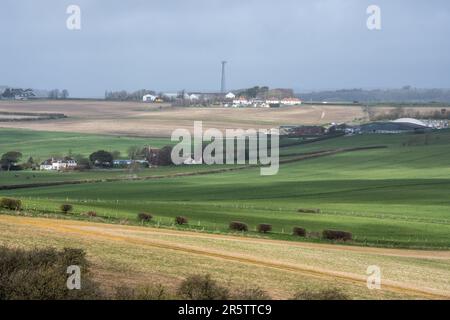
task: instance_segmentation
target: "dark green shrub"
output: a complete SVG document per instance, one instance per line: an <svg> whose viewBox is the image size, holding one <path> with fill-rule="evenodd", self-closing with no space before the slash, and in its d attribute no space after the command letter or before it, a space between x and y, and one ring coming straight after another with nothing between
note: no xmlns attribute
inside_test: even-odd
<svg viewBox="0 0 450 320"><path fill-rule="evenodd" d="M271 300L271 298L266 292L259 288L248 288L246 289L238 290L232 297L233 300L256 301L267 300Z"/></svg>
<svg viewBox="0 0 450 320"><path fill-rule="evenodd" d="M2 198L0 201L0 207L3 208L10 210L19 210L22 208L22 204L21 200L10 198Z"/></svg>
<svg viewBox="0 0 450 320"><path fill-rule="evenodd" d="M292 300L323 300L327 301L332 300L350 300L349 296L342 292L340 289L336 288L327 288L329 289L318 290L314 291L309 289L298 292L293 296Z"/></svg>
<svg viewBox="0 0 450 320"><path fill-rule="evenodd" d="M181 216L177 216L175 219L175 223L179 225L181 225L188 224L188 219L185 217Z"/></svg>
<svg viewBox="0 0 450 320"><path fill-rule="evenodd" d="M293 235L301 237L306 237L306 229L299 227L294 227L293 230Z"/></svg>
<svg viewBox="0 0 450 320"><path fill-rule="evenodd" d="M53 248L45 249L36 249L28 251L4 247L0 247L0 300L60 300L83 299L95 299L102 298L103 296L97 284L92 281L84 251L77 249L66 249L59 251ZM67 268L72 265L80 266L82 283L81 290L69 290L67 287L67 278L68 280Z"/></svg>
<svg viewBox="0 0 450 320"><path fill-rule="evenodd" d="M181 283L178 289L178 293L182 298L192 300L227 300L229 296L229 292L227 288L221 286L208 275L192 275L185 280Z"/></svg>
<svg viewBox="0 0 450 320"><path fill-rule="evenodd" d="M230 223L229 228L230 230L239 231L248 231L248 225L242 222L234 221Z"/></svg>
<svg viewBox="0 0 450 320"><path fill-rule="evenodd" d="M349 232L333 230L324 230L322 234L322 236L324 239L331 240L335 240L348 241L352 240L352 234Z"/></svg>
<svg viewBox="0 0 450 320"><path fill-rule="evenodd" d="M153 218L154 217L150 214L146 213L139 213L138 216L138 220L142 222L148 222L152 220Z"/></svg>
<svg viewBox="0 0 450 320"><path fill-rule="evenodd" d="M62 204L60 208L63 213L66 214L72 211L73 210L73 206L69 204Z"/></svg>
<svg viewBox="0 0 450 320"><path fill-rule="evenodd" d="M259 224L257 228L258 232L263 233L267 233L271 231L272 231L272 225L268 224Z"/></svg>

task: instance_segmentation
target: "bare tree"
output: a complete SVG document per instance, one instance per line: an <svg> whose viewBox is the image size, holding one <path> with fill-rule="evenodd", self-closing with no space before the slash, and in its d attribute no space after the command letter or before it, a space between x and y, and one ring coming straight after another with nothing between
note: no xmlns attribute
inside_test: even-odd
<svg viewBox="0 0 450 320"><path fill-rule="evenodd" d="M61 98L63 99L67 99L69 97L69 93L67 89L63 89L61 93Z"/></svg>

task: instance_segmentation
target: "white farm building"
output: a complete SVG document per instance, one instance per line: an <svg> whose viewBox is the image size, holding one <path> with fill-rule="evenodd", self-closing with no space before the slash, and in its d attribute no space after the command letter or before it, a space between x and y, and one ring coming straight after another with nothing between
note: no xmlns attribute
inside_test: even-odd
<svg viewBox="0 0 450 320"><path fill-rule="evenodd" d="M156 96L149 94L145 95L144 95L142 99L144 103L145 102L154 102L157 98Z"/></svg>
<svg viewBox="0 0 450 320"><path fill-rule="evenodd" d="M56 171L60 171L69 169L73 169L77 167L77 162L71 158L57 159L52 158L45 161L40 165L40 170L50 171L52 170Z"/></svg>

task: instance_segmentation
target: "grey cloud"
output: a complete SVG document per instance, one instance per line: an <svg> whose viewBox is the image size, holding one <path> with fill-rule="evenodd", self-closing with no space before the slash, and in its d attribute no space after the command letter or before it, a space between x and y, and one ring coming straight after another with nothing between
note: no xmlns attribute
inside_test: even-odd
<svg viewBox="0 0 450 320"><path fill-rule="evenodd" d="M218 90L220 78L220 60L228 59L228 86L237 88L261 84L278 87L293 87L298 90L352 87L396 87L408 84L419 87L450 87L448 72L450 65L450 4L446 1L415 2L403 0L315 0L301 1L243 0L101 1L85 0L61 1L3 0L0 12L0 28L4 35L0 45L0 84L41 88L68 88L74 96L102 96L104 90L148 88L158 90ZM82 10L82 31L68 31L65 27L66 7L70 4L79 4ZM366 27L366 7L374 3L382 8L382 31L368 31Z"/></svg>

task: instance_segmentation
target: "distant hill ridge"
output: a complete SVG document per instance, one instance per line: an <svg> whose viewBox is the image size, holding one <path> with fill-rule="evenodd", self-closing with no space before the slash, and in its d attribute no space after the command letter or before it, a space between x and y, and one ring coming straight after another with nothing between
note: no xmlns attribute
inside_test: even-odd
<svg viewBox="0 0 450 320"><path fill-rule="evenodd" d="M331 91L319 91L297 94L302 100L307 101L347 102L399 102L422 103L438 102L441 103L450 103L450 89L427 89L413 88L409 86L406 86L400 89L375 89L371 90L357 89L346 89Z"/></svg>

